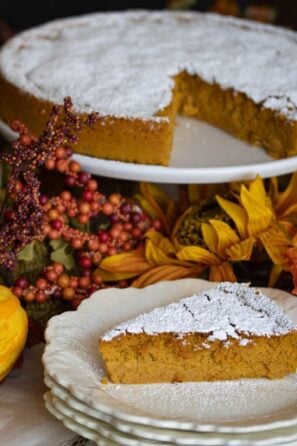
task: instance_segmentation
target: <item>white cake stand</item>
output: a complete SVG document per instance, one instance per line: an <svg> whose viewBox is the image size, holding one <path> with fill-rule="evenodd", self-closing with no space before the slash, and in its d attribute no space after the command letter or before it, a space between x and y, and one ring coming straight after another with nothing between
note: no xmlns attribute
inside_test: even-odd
<svg viewBox="0 0 297 446"><path fill-rule="evenodd" d="M253 178L258 174L265 178L294 172L297 168L297 156L276 160L267 155L263 149L253 147L212 126L190 118L178 117L176 127L171 161L168 167L137 164L114 161L79 155L75 155L76 160L80 162L83 168L92 174L112 178L128 180L173 184L196 184L221 183L233 181L239 181ZM7 125L0 121L0 132L9 140L15 137Z"/></svg>

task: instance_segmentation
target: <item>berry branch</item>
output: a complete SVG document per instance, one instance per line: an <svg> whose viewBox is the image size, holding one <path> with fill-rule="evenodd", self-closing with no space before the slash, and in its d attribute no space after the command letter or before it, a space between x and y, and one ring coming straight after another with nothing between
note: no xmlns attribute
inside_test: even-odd
<svg viewBox="0 0 297 446"><path fill-rule="evenodd" d="M39 138L31 135L23 123L15 121L11 128L19 133L19 137L12 145L13 151L2 156L2 160L7 162L11 167L6 198L2 205L2 221L0 229L0 265L11 271L17 266L17 254L32 242L37 240L45 244L51 251L54 244L59 245L73 256L74 266L68 270L63 262L49 260L48 265L40 271L39 277L31 283L26 276L18 277L13 287L13 293L26 302L35 301L41 303L53 298L70 301L73 308L77 307L81 301L96 290L109 286L96 271L103 258L122 252L127 252L140 246L143 242L145 232L149 229L155 227L158 222L150 220L136 203L116 193L107 196L100 189L97 179L82 170L80 164L72 158L73 152L69 146L77 143L79 134L84 126L93 125L98 117L91 113L84 121L73 112L71 100L66 98L63 106L55 106L44 131ZM45 172L55 175L63 180L61 190L53 195L41 193ZM128 285L126 279L113 284L113 286L124 287Z"/></svg>

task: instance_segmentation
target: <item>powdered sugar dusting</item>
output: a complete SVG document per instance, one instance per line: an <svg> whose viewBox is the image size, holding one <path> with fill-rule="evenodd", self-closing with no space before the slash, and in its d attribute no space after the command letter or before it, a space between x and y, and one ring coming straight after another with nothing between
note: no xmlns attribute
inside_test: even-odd
<svg viewBox="0 0 297 446"><path fill-rule="evenodd" d="M64 96L70 95L73 99L76 109L81 112L94 110L105 116L113 116L156 120L157 114L171 102L174 82L172 77L183 70L198 76L210 83L216 83L225 89L231 88L245 94L257 103L274 110L293 120L297 120L297 33L266 25L208 14L134 11L123 13L101 13L56 21L22 33L5 45L0 54L0 68L3 75L19 87L40 98L60 103Z"/></svg>
<svg viewBox="0 0 297 446"><path fill-rule="evenodd" d="M251 342L253 342L249 339L244 338L240 340L239 343L240 346L245 346L249 344Z"/></svg>
<svg viewBox="0 0 297 446"><path fill-rule="evenodd" d="M270 336L282 335L297 327L289 317L270 299L257 289L244 284L224 282L216 287L163 307L157 308L148 313L141 314L135 318L125 322L105 333L102 339L108 341L120 335L145 333L149 335L155 335L161 333L176 333L179 337L186 334L196 332L209 334L208 341L212 342L217 340L226 341L231 338L236 339L243 339L241 346L247 345L245 340L247 335Z"/></svg>

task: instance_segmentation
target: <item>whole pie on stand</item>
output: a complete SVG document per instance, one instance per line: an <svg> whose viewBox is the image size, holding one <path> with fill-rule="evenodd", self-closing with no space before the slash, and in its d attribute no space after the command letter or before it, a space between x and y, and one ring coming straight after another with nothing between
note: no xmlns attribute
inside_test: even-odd
<svg viewBox="0 0 297 446"><path fill-rule="evenodd" d="M264 147L271 156L279 158L297 154L297 36L294 32L270 26L213 14L133 11L122 13L100 13L55 21L22 33L8 42L0 52L0 118L8 123L15 119L22 119L35 132L39 132L48 116L53 103L61 103L65 96L71 96L76 110L82 114L92 111L98 112L99 119L95 127L82 133L77 150L81 153L103 158L139 163L168 165L169 161L176 115L180 113L212 124L252 144Z"/></svg>

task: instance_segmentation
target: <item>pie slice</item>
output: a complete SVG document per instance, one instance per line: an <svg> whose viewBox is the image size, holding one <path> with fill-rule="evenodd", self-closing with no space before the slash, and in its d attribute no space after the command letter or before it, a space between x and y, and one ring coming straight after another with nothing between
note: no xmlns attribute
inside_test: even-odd
<svg viewBox="0 0 297 446"><path fill-rule="evenodd" d="M297 325L270 299L259 290L246 285L223 282L216 287L171 304L140 315L113 328L104 334L99 341L99 348L103 358L109 379L115 383L145 383L228 380L243 378L280 378L287 374L295 371L297 367Z"/></svg>

